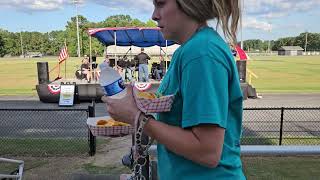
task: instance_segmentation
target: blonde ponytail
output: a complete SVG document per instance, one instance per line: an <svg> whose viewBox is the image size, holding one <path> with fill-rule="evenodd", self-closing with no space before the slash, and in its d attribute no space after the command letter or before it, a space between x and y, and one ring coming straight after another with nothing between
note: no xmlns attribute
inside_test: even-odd
<svg viewBox="0 0 320 180"><path fill-rule="evenodd" d="M201 23L205 22L211 19L217 19L217 26L220 26L226 38L233 44L237 43L236 36L241 12L240 11L240 4L239 0L175 0L183 12L192 18Z"/></svg>

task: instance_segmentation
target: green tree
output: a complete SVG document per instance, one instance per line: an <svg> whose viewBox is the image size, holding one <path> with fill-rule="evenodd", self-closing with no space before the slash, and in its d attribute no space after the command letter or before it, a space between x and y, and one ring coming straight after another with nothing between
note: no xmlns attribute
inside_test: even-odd
<svg viewBox="0 0 320 180"><path fill-rule="evenodd" d="M272 50L276 50L275 51L282 47L283 46L294 46L295 44L295 38L293 37L284 37L286 38L281 38L275 41L274 46L273 44Z"/></svg>
<svg viewBox="0 0 320 180"><path fill-rule="evenodd" d="M103 27L144 27L147 25L141 21L137 19L133 19L128 15L113 15L115 16L110 16L103 21L102 24Z"/></svg>
<svg viewBox="0 0 320 180"><path fill-rule="evenodd" d="M319 51L320 49L320 33L308 33L307 36L307 51ZM302 43L301 47L305 48L304 47L305 43ZM299 35L298 37L300 37ZM304 40L303 42L305 42Z"/></svg>
<svg viewBox="0 0 320 180"><path fill-rule="evenodd" d="M48 50L46 53L48 55L52 55L57 56L59 54L60 50L63 45L66 38L65 31L50 31L52 32L48 33L48 41L49 45Z"/></svg>
<svg viewBox="0 0 320 180"><path fill-rule="evenodd" d="M4 44L4 40L1 34L0 37L0 57L2 57L6 54L6 50Z"/></svg>
<svg viewBox="0 0 320 180"><path fill-rule="evenodd" d="M267 48L265 44L262 40L258 39L251 39L253 40L248 40L244 41L244 50L249 51L253 51L257 50L261 51L265 51Z"/></svg>
<svg viewBox="0 0 320 180"><path fill-rule="evenodd" d="M16 56L21 54L20 42L19 33L15 33L9 32L6 30L4 30L0 29L0 33L4 41L4 47L5 53L9 55Z"/></svg>
<svg viewBox="0 0 320 180"><path fill-rule="evenodd" d="M65 33L68 46L68 51L71 56L77 56L77 47L78 43L77 38L77 32L76 17L72 17L70 21L68 21L66 27L66 31ZM79 35L80 45L85 43L81 42L83 41L83 37L84 33L83 34L84 29L89 22L88 21L84 16L80 15L78 16L79 28ZM64 41L62 41L60 46L62 47L64 45ZM80 47L80 50L84 48L85 47Z"/></svg>
<svg viewBox="0 0 320 180"><path fill-rule="evenodd" d="M23 44L25 48L25 52L39 52L44 53L46 52L46 48L45 48L47 45L44 33L36 32L23 32Z"/></svg>
<svg viewBox="0 0 320 180"><path fill-rule="evenodd" d="M130 21L128 25L126 25L126 27L130 26L135 27L145 27L146 25L146 24L137 19L133 19L131 22Z"/></svg>
<svg viewBox="0 0 320 180"><path fill-rule="evenodd" d="M157 27L157 23L154 21L150 19L146 22L146 26L149 27Z"/></svg>
<svg viewBox="0 0 320 180"><path fill-rule="evenodd" d="M66 39L68 50L70 56L77 56L77 40L76 17L72 17L67 23L64 30L47 32L48 33L32 32L26 32L28 31L21 32L21 35L23 40L24 52L31 52L36 51L48 55L57 56ZM157 26L156 22L150 19L146 22L143 22L138 19L134 19L127 15L123 15L108 16L105 20L98 22L89 22L86 17L79 15L79 25L80 45L81 55L88 54L90 50L89 45L90 38L88 34L88 29L91 28L118 27L155 27ZM21 55L20 32L15 33L0 29L0 56L6 54L14 56L18 56ZM304 48L306 33L302 33L296 37L290 37L280 38L277 40L269 42L273 50L277 50L282 46L298 45ZM267 50L269 41L263 41L259 39L244 40L244 50L258 50L262 52ZM320 50L320 33L308 33L308 41L307 50L311 51L316 50ZM96 38L92 38L92 51L97 53L98 57L102 55L105 47Z"/></svg>

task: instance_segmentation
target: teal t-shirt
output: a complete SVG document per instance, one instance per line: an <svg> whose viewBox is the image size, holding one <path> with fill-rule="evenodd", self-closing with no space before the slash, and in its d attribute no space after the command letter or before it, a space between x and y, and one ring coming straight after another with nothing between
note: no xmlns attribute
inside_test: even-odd
<svg viewBox="0 0 320 180"><path fill-rule="evenodd" d="M174 54L167 72L163 79L158 91L164 95L175 94L175 99L170 112L163 113L159 113L157 119L168 124L184 128L188 128L202 124L215 124L225 129L225 135L222 154L219 164L216 168L210 168L203 166L174 153L161 144L157 145L158 157L158 172L161 180L226 180L245 179L242 170L242 165L240 157L240 140L242 125L242 101L243 99L236 67L234 59L228 46L215 30L208 27L204 27L197 32L186 42L177 49Z"/></svg>

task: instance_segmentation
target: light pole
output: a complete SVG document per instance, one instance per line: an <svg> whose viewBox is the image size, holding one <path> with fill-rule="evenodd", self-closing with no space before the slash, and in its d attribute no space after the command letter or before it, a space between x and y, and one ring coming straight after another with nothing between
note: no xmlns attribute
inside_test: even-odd
<svg viewBox="0 0 320 180"><path fill-rule="evenodd" d="M243 48L243 28L242 21L244 14L244 0L241 0L240 3L241 12L240 23L240 31L241 45L240 44L242 50Z"/></svg>
<svg viewBox="0 0 320 180"><path fill-rule="evenodd" d="M21 54L23 58L25 57L24 52L23 44L22 35L22 31L21 33L22 29L20 32L20 38L21 50Z"/></svg>
<svg viewBox="0 0 320 180"><path fill-rule="evenodd" d="M79 30L79 26L78 11L78 5L79 1L78 0L74 0L74 1L76 8L76 21L77 35L77 53L78 57L81 57L80 50L80 45Z"/></svg>
<svg viewBox="0 0 320 180"><path fill-rule="evenodd" d="M271 38L272 34L271 33L272 27L271 23L269 23L269 27L268 32L269 30L270 35L268 43L268 53L271 54Z"/></svg>
<svg viewBox="0 0 320 180"><path fill-rule="evenodd" d="M307 48L307 44L308 38L307 40L308 35L308 31L306 31L305 42L305 53L306 55Z"/></svg>

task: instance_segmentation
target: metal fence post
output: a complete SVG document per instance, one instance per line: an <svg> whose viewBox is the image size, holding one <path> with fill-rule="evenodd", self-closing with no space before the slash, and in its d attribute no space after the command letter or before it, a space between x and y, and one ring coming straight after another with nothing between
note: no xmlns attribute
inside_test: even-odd
<svg viewBox="0 0 320 180"><path fill-rule="evenodd" d="M88 127L88 133L89 149L89 154L90 156L94 156L96 152L96 137L94 136L93 135ZM89 116L90 117L95 117L95 108L93 103L92 105L88 106Z"/></svg>
<svg viewBox="0 0 320 180"><path fill-rule="evenodd" d="M282 145L282 141L283 131L283 123L284 111L284 107L281 107L281 118L280 125L280 129L279 133L280 131L279 141L279 145Z"/></svg>

